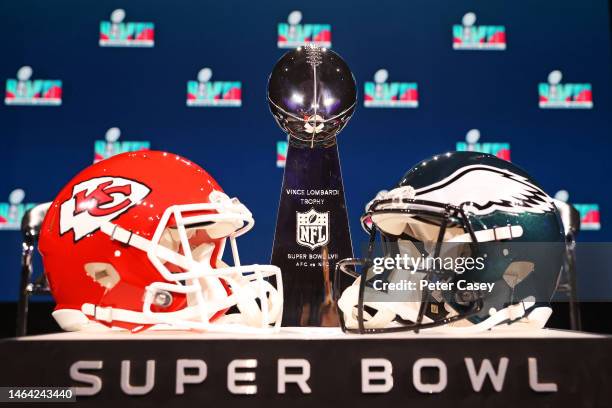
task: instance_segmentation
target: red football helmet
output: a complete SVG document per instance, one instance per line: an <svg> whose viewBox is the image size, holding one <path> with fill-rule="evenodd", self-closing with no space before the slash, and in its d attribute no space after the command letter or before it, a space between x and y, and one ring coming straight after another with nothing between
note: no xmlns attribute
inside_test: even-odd
<svg viewBox="0 0 612 408"><path fill-rule="evenodd" d="M206 329L250 326L259 327L280 326L283 298L280 269L271 265L241 265L235 239L252 228L254 221L251 212L235 198L229 198L213 178L197 165L178 155L156 151L142 151L117 155L86 168L68 183L55 198L42 224L39 247L52 293L57 303L53 316L64 330L80 330L94 321L110 327L118 327L137 331L156 325L167 325L182 329ZM235 265L230 267L221 260L228 238ZM265 278L275 277L275 285Z"/></svg>

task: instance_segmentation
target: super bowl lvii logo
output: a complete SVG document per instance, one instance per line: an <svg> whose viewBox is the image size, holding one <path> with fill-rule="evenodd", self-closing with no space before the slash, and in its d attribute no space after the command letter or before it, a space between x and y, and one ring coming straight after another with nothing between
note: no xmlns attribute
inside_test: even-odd
<svg viewBox="0 0 612 408"><path fill-rule="evenodd" d="M276 144L276 167L280 168L284 168L285 167L285 163L287 163L287 150L289 150L289 142L286 140L279 140Z"/></svg>
<svg viewBox="0 0 612 408"><path fill-rule="evenodd" d="M594 203L586 204L572 203L571 205L577 210L580 215L580 231L595 231L601 229L599 204ZM569 202L569 194L567 190L559 190L555 195L555 199L565 202Z"/></svg>
<svg viewBox="0 0 612 408"><path fill-rule="evenodd" d="M480 131L477 129L471 129L466 133L465 141L457 142L456 147L456 151L471 151L491 154L505 160L510 161L510 143L494 143L490 142L484 143L480 143Z"/></svg>
<svg viewBox="0 0 612 408"><path fill-rule="evenodd" d="M23 203L25 197L25 193L23 189L14 189L9 195L8 202L0 202L0 230L19 230L22 218L26 211L32 208L37 204L33 203Z"/></svg>
<svg viewBox="0 0 612 408"><path fill-rule="evenodd" d="M581 222L580 230L601 230L600 217L600 212L598 204L573 204L580 214Z"/></svg>
<svg viewBox="0 0 612 408"><path fill-rule="evenodd" d="M539 102L539 108L567 108L590 109L593 107L592 92L592 87L590 83L571 83L561 84L562 72L558 70L554 70L548 76L548 83L542 83L538 84Z"/></svg>
<svg viewBox="0 0 612 408"><path fill-rule="evenodd" d="M62 80L37 79L33 80L31 78L33 71L30 66L23 66L18 70L16 79L7 79L6 83L5 98L4 100L6 105L46 106L59 106L62 102Z"/></svg>
<svg viewBox="0 0 612 408"><path fill-rule="evenodd" d="M453 49L458 50L506 50L506 38L505 27L501 25L475 25L476 19L476 14L472 12L467 12L462 19L462 24L453 25Z"/></svg>
<svg viewBox="0 0 612 408"><path fill-rule="evenodd" d="M300 24L302 19L302 15L301 11L295 10L289 14L287 23L278 23L277 42L278 48L296 48L311 43L321 47L330 48L332 44L331 41L331 26L328 24Z"/></svg>
<svg viewBox="0 0 612 408"><path fill-rule="evenodd" d="M283 168L285 167L288 148L288 141L286 140L284 141L277 141L276 148L276 166L279 168Z"/></svg>
<svg viewBox="0 0 612 408"><path fill-rule="evenodd" d="M107 158L111 157L120 153L137 151L150 149L150 141L118 141L121 135L120 129L116 127L113 127L108 129L105 135L105 140L96 140L94 143L94 163L96 163Z"/></svg>
<svg viewBox="0 0 612 408"><path fill-rule="evenodd" d="M379 69L374 76L374 82L365 82L364 87L364 106L371 108L415 108L419 106L418 95L418 90L417 83L409 82L387 82L388 76L388 71L384 69Z"/></svg>
<svg viewBox="0 0 612 408"><path fill-rule="evenodd" d="M209 68L203 68L198 72L197 81L188 81L187 86L187 94L186 105L192 107L241 107L241 81L210 81L213 71Z"/></svg>
<svg viewBox="0 0 612 408"><path fill-rule="evenodd" d="M100 24L99 45L103 47L154 47L154 23L150 22L124 22L127 13L122 9L116 9L111 14L110 21L102 21Z"/></svg>

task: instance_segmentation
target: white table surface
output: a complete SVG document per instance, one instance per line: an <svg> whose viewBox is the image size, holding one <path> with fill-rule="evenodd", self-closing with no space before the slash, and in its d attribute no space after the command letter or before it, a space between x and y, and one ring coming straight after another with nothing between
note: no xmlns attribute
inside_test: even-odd
<svg viewBox="0 0 612 408"><path fill-rule="evenodd" d="M21 337L16 340L21 341L58 341L91 340L174 340L178 339L185 340L236 340L272 339L283 340L328 340L369 339L373 340L382 339L419 339L428 338L443 339L447 338L458 339L480 339L489 338L493 339L516 338L536 339L540 338L553 339L589 339L604 338L608 336L590 333L551 329L533 330L513 330L506 326L487 332L475 334L456 334L425 332L418 333L410 332L368 335L350 334L345 334L338 328L302 327L284 327L277 333L242 333L157 330L149 330L138 333L133 333L118 330L67 332Z"/></svg>

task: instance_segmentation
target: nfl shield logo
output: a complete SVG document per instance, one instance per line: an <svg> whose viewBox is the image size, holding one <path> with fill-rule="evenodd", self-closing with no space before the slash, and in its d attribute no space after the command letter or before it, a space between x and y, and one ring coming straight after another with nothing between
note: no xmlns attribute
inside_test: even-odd
<svg viewBox="0 0 612 408"><path fill-rule="evenodd" d="M297 223L296 228L296 242L300 245L307 247L313 250L318 247L328 244L329 240L329 212L320 213L312 208L306 212L296 212Z"/></svg>

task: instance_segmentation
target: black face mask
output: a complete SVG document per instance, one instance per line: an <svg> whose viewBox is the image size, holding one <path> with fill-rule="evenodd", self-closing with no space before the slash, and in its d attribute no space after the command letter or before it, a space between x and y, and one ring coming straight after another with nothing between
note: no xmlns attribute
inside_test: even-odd
<svg viewBox="0 0 612 408"><path fill-rule="evenodd" d="M402 203L409 204L415 208L397 209L384 209L385 204L390 204L392 200L376 200L361 218L363 227L371 234L366 257L361 259L346 259L338 262L334 282L334 295L337 302L345 288L341 284L346 281L341 274L347 275L355 279L360 278L357 311L358 328L348 328L345 323L343 311L338 309L342 330L351 333L384 333L404 331L416 331L445 325L477 315L484 308L480 293L458 292L453 294L453 303L462 305L455 315L449 316L444 307L446 299L436 298L427 288L421 291L419 311L415 321L409 321L397 316L395 320L396 326L385 328L366 328L365 314L372 314L364 300L366 287L371 287L375 280L386 281L390 279L390 271L375 275L371 272L377 243L379 244L385 257L392 257L403 254L400 243L407 240L413 244L413 255L418 253L423 256L440 257L445 234L449 228L460 228L471 237L472 243L465 246L468 251L476 244L477 240L472 225L462 208L424 200L404 199ZM416 220L438 227L436 241L426 243L402 231L399 235L392 235L380 229L372 221L372 214L408 214ZM413 269L422 279L432 283L441 282L450 282L455 276L456 271L428 265ZM441 211L426 210L425 207L434 208ZM425 317L429 318L427 322L423 321ZM376 241L379 234L380 240Z"/></svg>

